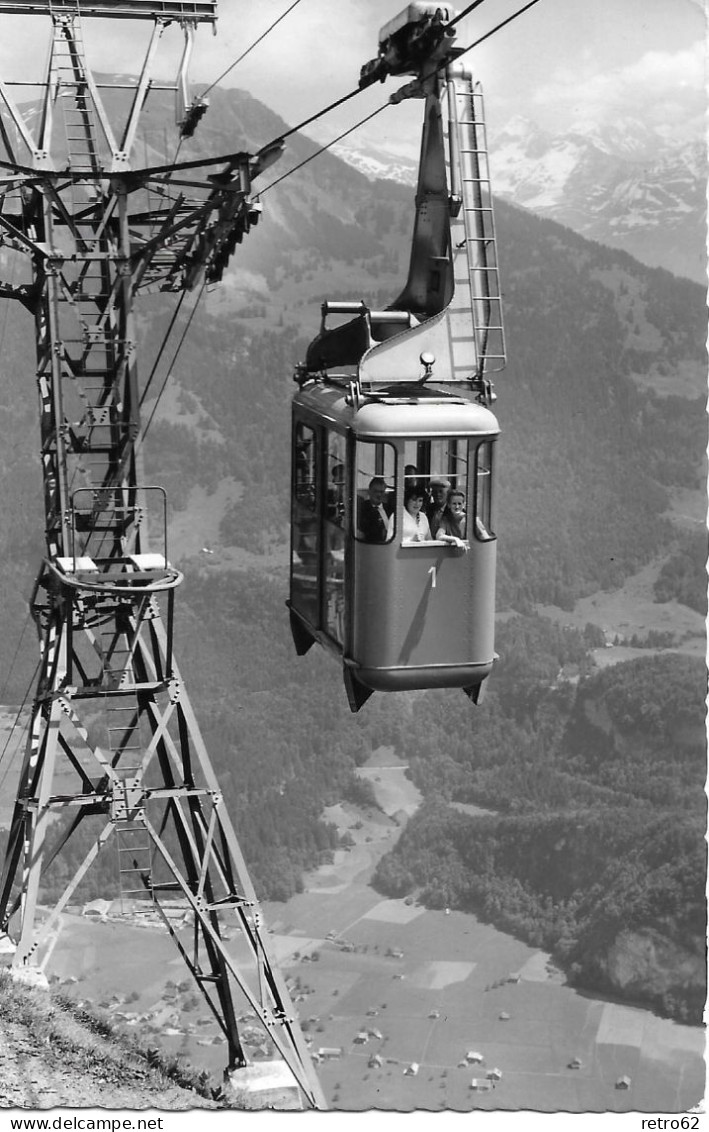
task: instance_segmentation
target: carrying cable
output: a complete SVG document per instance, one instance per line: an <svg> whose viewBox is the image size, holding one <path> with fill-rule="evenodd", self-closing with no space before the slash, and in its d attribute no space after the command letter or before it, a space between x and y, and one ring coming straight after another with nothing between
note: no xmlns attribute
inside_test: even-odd
<svg viewBox="0 0 709 1132"><path fill-rule="evenodd" d="M315 158L336 144L343 138L369 121L392 104L388 101L323 146L313 154L288 171L257 194L259 198L276 185L280 183ZM530 0L527 4L457 53L456 58L460 58L535 5L540 0ZM358 88L279 137L283 140L292 134L362 91ZM451 27L485 0L476 0L467 9L446 26ZM426 81L448 64L442 63L422 76L421 81Z"/></svg>
<svg viewBox="0 0 709 1132"><path fill-rule="evenodd" d="M528 10L539 2L539 0L529 0L529 2L465 48L459 53L458 58L465 54L482 43L503 28L523 14ZM469 10L472 10L473 4ZM482 3L482 0L477 1Z"/></svg>
<svg viewBox="0 0 709 1132"><path fill-rule="evenodd" d="M41 657L37 662L33 673L31 677L9 734L0 755L0 766L4 760L11 741L26 705L30 692L34 684L40 668ZM13 764L13 760L9 758L1 779L0 777L0 787L1 789ZM22 730L26 733L29 727L29 719ZM21 746L19 742L16 750Z"/></svg>
<svg viewBox="0 0 709 1132"><path fill-rule="evenodd" d="M22 628L18 642L11 662L8 669L8 674L3 685L2 690L0 690L0 703L3 703L10 675L14 668L24 637L28 625L31 617L31 611L28 609ZM0 762L2 757L0 754Z"/></svg>
<svg viewBox="0 0 709 1132"><path fill-rule="evenodd" d="M144 440L155 415L158 405L167 385L169 379L178 356L180 352L207 285L206 279L204 279L201 285L196 299L186 323L183 329L182 334L175 350L173 356L151 412L150 416L141 433L141 440ZM183 292L183 297L186 293L187 292Z"/></svg>
<svg viewBox="0 0 709 1132"><path fill-rule="evenodd" d="M143 391L140 398L139 405L141 408L146 398L158 366L179 313L187 292L183 290L173 312L169 325L163 337L160 348Z"/></svg>
<svg viewBox="0 0 709 1132"><path fill-rule="evenodd" d="M233 61L223 73L201 92L199 96L202 99L236 67L259 43L263 41L266 37L286 15L296 7L300 0L294 0L290 7L279 16L237 59ZM173 158L173 165L176 163L183 143L185 139L181 134Z"/></svg>
<svg viewBox="0 0 709 1132"><path fill-rule="evenodd" d="M300 0L295 0L262 34L216 79L201 93L200 97L204 97L220 82L278 25L300 2Z"/></svg>
<svg viewBox="0 0 709 1132"><path fill-rule="evenodd" d="M448 22L445 26L448 30L452 28L474 10L482 4L485 0L474 0L474 2L470 4L453 19Z"/></svg>
<svg viewBox="0 0 709 1132"><path fill-rule="evenodd" d="M385 103L323 146L271 183L265 188L258 191L257 195L259 199L267 192L292 174L296 172L358 128L372 119L384 110L388 108L389 103Z"/></svg>
<svg viewBox="0 0 709 1132"><path fill-rule="evenodd" d="M259 197L283 181L364 124L389 107L391 103L387 101L271 183L258 193ZM183 331L157 398L142 434L143 439L150 426L172 370L190 327L206 285L204 281ZM363 91L359 86L291 128L271 143L284 140L348 101ZM459 52L458 58L475 48L537 4L540 0L529 0L529 2ZM177 316L186 292L183 292L177 306L145 389L141 398L142 405L164 348ZM242 155L228 155L220 157L186 162L173 166L172 170L179 168L190 168L221 163ZM446 26L451 27L482 4L485 0L475 0ZM281 19L296 6L294 2L282 15L252 46L256 46ZM446 65L442 64L423 76L423 80L430 78ZM223 73L227 73L252 49L250 48ZM162 172L168 169L143 170L143 172ZM211 90L221 79L217 79L207 90Z"/></svg>

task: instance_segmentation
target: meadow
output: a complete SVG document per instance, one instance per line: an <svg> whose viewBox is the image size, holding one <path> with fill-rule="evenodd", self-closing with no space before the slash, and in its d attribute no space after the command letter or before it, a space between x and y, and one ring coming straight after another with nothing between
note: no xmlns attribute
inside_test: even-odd
<svg viewBox="0 0 709 1132"><path fill-rule="evenodd" d="M383 751L362 769L389 813L340 804L329 808L326 817L351 834L352 849L337 851L333 863L307 876L304 891L286 902L263 905L270 944L288 983L311 1049L341 1049L339 1058L321 1060L317 1070L331 1106L341 1110L381 1109L591 1111L681 1112L700 1102L704 1089L703 1036L701 1029L679 1025L644 1010L586 996L567 986L546 955L462 912L429 911L407 900L384 900L367 884L374 866L401 829L390 816L416 804L409 780ZM177 1053L218 1077L224 1065L224 1045L210 1044L217 1027L200 1023L207 1013L165 983L179 983L189 975L164 932L119 922L91 923L79 916L68 916L50 959L47 972L80 978L72 993L97 1002L135 991L131 1005L112 1005L110 1010L156 1011L157 1034L140 1027L139 1038ZM503 1075L488 1092L471 1089L472 1078L483 1079L495 1067ZM483 1054L482 1066L466 1064L466 1054L473 1050ZM629 1077L629 1088L616 1088L620 1077ZM415 1076L404 1072L415 1062L419 1067ZM238 933L229 944L238 950ZM375 1054L382 1064L369 1065Z"/></svg>

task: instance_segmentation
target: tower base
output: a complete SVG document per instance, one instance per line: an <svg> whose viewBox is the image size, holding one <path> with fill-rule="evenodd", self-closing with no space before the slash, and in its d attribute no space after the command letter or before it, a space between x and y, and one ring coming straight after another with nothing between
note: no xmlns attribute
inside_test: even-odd
<svg viewBox="0 0 709 1132"><path fill-rule="evenodd" d="M227 1072L225 1079L228 1091L239 1101L239 1107L249 1110L261 1110L270 1109L278 1111L304 1110L301 1090L284 1060L253 1062L245 1067Z"/></svg>

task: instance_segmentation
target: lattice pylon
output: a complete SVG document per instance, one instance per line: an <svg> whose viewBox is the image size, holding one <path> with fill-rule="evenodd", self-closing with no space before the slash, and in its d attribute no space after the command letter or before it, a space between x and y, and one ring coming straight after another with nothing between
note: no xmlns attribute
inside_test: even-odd
<svg viewBox="0 0 709 1132"><path fill-rule="evenodd" d="M7 927L18 919L16 964L36 963L89 869L107 847L119 841L128 821L151 847L151 866L138 853L133 870L152 906L168 929L228 1043L230 1070L247 1064L237 1025L238 1010L250 1008L310 1104L325 1107L282 975L271 962L263 938L259 904L184 684L170 656L169 638L155 601L137 601L127 619L132 643L120 687L103 685L102 659L88 640L97 668L88 673L86 645L74 622L82 594L67 591L58 611L43 611L42 665L0 892L0 918ZM51 882L52 864L91 819L96 827L78 865L40 924L36 906L41 888ZM96 707L110 711L109 702L134 705L126 732L133 742L112 750L101 731L96 736ZM181 938L164 905L168 892L190 926L189 946ZM240 937L239 958L227 943L235 927ZM59 825L54 820L59 815L72 815ZM134 739L142 737L138 757ZM81 670L84 684L73 682Z"/></svg>
<svg viewBox="0 0 709 1132"><path fill-rule="evenodd" d="M0 295L20 301L34 318L47 555L31 600L40 643L39 672L23 766L0 886L0 927L17 939L16 966L35 962L89 870L115 846L117 890L141 896L166 925L227 1040L229 1067L241 1067L246 1059L236 1018L239 1000L251 1007L310 1105L326 1107L283 980L269 959L253 887L172 652L173 595L182 575L168 563L163 492L161 545L148 545L147 521L157 489L141 486L141 429L134 299L141 290L183 291L219 278L233 247L251 225L250 182L279 154L282 142L257 155L233 154L217 178L192 171L189 192L173 190L171 168L136 169L134 145L166 19L179 23L189 43L196 24L217 18L212 1L83 5L65 0L30 6L50 24L51 42L41 113L30 125L0 79L0 153L12 173L0 178L0 238L29 259L32 284L0 283ZM112 114L84 56L83 15L148 19L153 23L138 82ZM165 910L166 893L177 894L193 930L188 947ZM52 865L71 844L79 861L69 881L52 882ZM235 924L240 934L238 962L224 931ZM174 89L186 101L186 57ZM53 893L49 915L40 921L38 901Z"/></svg>

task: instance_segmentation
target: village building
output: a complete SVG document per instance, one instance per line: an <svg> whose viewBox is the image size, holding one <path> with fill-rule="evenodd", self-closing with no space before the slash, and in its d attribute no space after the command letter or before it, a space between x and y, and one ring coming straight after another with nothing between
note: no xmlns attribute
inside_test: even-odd
<svg viewBox="0 0 709 1132"><path fill-rule="evenodd" d="M470 1088L475 1091L484 1092L491 1091L492 1087L492 1082L485 1079L477 1078L472 1078Z"/></svg>
<svg viewBox="0 0 709 1132"><path fill-rule="evenodd" d="M419 1071L419 1066L417 1062L413 1062L404 1069L404 1075L411 1076L416 1076Z"/></svg>
<svg viewBox="0 0 709 1132"><path fill-rule="evenodd" d="M82 915L85 917L105 921L106 918L111 908L112 901L104 899L98 898L85 904L82 909Z"/></svg>
<svg viewBox="0 0 709 1132"><path fill-rule="evenodd" d="M475 1050L471 1050L466 1053L465 1060L467 1064L482 1064L484 1061L484 1055L480 1052Z"/></svg>
<svg viewBox="0 0 709 1132"><path fill-rule="evenodd" d="M630 1088L631 1083L631 1079L628 1075L623 1075L619 1077L615 1084L615 1088L624 1090Z"/></svg>

